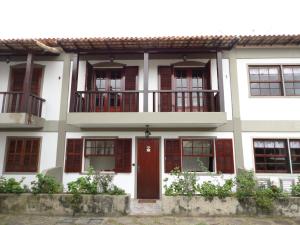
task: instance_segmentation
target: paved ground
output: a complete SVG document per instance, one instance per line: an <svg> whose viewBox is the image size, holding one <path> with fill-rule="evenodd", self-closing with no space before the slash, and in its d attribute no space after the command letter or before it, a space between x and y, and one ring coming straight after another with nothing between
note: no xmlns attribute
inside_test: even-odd
<svg viewBox="0 0 300 225"><path fill-rule="evenodd" d="M86 217L56 217L34 216L22 216L4 215L0 215L0 225L68 225L300 225L300 218L295 219L287 218L281 218L243 217L203 217L199 218L193 217L155 217L145 216L141 217L135 216L112 218Z"/></svg>

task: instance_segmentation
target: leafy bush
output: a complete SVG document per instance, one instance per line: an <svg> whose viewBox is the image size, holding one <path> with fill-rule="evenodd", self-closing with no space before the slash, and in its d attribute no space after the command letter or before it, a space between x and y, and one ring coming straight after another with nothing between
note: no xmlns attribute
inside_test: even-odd
<svg viewBox="0 0 300 225"><path fill-rule="evenodd" d="M196 194L196 191L198 187L196 183L197 183L197 181L196 174L193 172L189 172L185 171L181 172L179 168L175 168L175 169L171 171L171 176L175 176L175 180L168 186L169 185L164 185L165 191L165 195L173 196L174 195L182 195L191 196ZM167 178L163 181L167 182L169 178Z"/></svg>
<svg viewBox="0 0 300 225"><path fill-rule="evenodd" d="M253 171L241 171L236 177L236 187L237 185L236 195L239 200L242 201L246 198L247 198L255 196L256 182Z"/></svg>
<svg viewBox="0 0 300 225"><path fill-rule="evenodd" d="M229 180L226 180L224 185L222 186L218 185L217 188L217 196L222 199L223 198L227 197L232 196L232 189L234 185L234 183L232 179L227 179Z"/></svg>
<svg viewBox="0 0 300 225"><path fill-rule="evenodd" d="M300 197L300 177L298 177L298 182L294 185L292 185L292 191L291 192L292 196Z"/></svg>
<svg viewBox="0 0 300 225"><path fill-rule="evenodd" d="M99 193L103 194L120 195L126 194L124 190L112 184L113 176L109 174L104 174L96 172L95 172L93 168L90 168L88 172L87 176L81 177L79 178L75 181L68 183L68 192L75 194L75 193L86 194L95 194Z"/></svg>
<svg viewBox="0 0 300 225"><path fill-rule="evenodd" d="M203 196L208 199L211 199L215 197L222 198L228 197L232 195L232 191L233 183L232 179L228 179L230 180L226 180L224 185L223 186L218 184L219 185L212 184L209 180L208 182L204 182L198 189L200 195Z"/></svg>
<svg viewBox="0 0 300 225"><path fill-rule="evenodd" d="M26 186L22 186L22 184L25 178L23 178L19 181L18 182L15 178L11 178L7 179L4 177L0 177L0 193L16 193L18 194L23 193L28 191L28 187L27 189Z"/></svg>
<svg viewBox="0 0 300 225"><path fill-rule="evenodd" d="M274 207L274 201L280 198L282 198L286 197L286 196L281 189L275 186L271 186L266 188L264 187L260 187L256 190L255 197L255 202L257 207L264 211L272 211L272 210Z"/></svg>
<svg viewBox="0 0 300 225"><path fill-rule="evenodd" d="M97 194L97 183L95 179L93 179L94 170L93 169L89 169L87 176L80 177L75 181L68 183L68 192L75 194L77 193L86 194Z"/></svg>
<svg viewBox="0 0 300 225"><path fill-rule="evenodd" d="M216 196L217 196L218 192L217 191L217 186L213 184L209 181L208 182L204 182L201 186L199 186L198 190L200 194L201 195L205 197L206 198L211 199Z"/></svg>
<svg viewBox="0 0 300 225"><path fill-rule="evenodd" d="M36 175L37 181L35 181L31 182L32 187L31 188L33 193L35 194L44 193L53 194L58 193L62 191L62 187L53 177L41 174L38 174Z"/></svg>

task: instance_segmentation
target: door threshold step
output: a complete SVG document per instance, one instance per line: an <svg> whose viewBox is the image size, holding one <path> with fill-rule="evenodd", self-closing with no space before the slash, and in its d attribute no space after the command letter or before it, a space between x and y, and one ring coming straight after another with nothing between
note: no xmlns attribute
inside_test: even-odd
<svg viewBox="0 0 300 225"><path fill-rule="evenodd" d="M156 203L157 200L155 199L138 199L138 203Z"/></svg>

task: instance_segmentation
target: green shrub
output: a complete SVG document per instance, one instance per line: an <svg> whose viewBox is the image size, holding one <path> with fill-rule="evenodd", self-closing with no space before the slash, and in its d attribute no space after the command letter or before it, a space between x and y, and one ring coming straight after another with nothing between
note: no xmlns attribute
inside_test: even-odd
<svg viewBox="0 0 300 225"><path fill-rule="evenodd" d="M209 181L207 182L202 182L204 183L200 186L199 186L198 190L201 196L203 196L208 199L212 199L213 197L217 196L218 192L217 187L218 186L213 184Z"/></svg>
<svg viewBox="0 0 300 225"><path fill-rule="evenodd" d="M27 186L22 186L22 184L25 178L23 178L19 181L18 181L14 178L10 178L6 179L5 177L0 177L0 193L15 193L19 194L21 193L28 192L28 188L25 187Z"/></svg>
<svg viewBox="0 0 300 225"><path fill-rule="evenodd" d="M245 198L253 197L255 196L256 182L253 171L243 171L239 173L238 174L236 177L236 194L237 198L241 201L245 200Z"/></svg>
<svg viewBox="0 0 300 225"><path fill-rule="evenodd" d="M95 194L99 193L102 194L121 195L126 194L124 190L112 184L113 176L109 174L104 174L95 172L93 168L90 168L88 172L87 176L80 177L75 181L68 183L68 192L75 194L75 193L84 194Z"/></svg>
<svg viewBox="0 0 300 225"><path fill-rule="evenodd" d="M62 191L62 187L53 177L41 174L38 174L36 175L37 181L35 181L31 182L31 189L34 194L44 193L53 194L58 193Z"/></svg>
<svg viewBox="0 0 300 225"><path fill-rule="evenodd" d="M75 181L71 182L67 184L68 188L68 192L75 194L77 193L84 194L96 194L98 193L97 188L97 183L95 179L93 179L94 170L93 169L89 169L87 176L80 177Z"/></svg>
<svg viewBox="0 0 300 225"><path fill-rule="evenodd" d="M232 191L233 183L232 179L230 179L225 181L224 185L219 185L212 184L209 180L208 182L204 182L198 189L200 195L203 196L208 199L213 199L214 197L223 198L228 197L232 195Z"/></svg>
<svg viewBox="0 0 300 225"><path fill-rule="evenodd" d="M266 187L258 187L255 193L255 202L257 207L264 211L266 211L271 212L274 207L274 201L280 198L285 198L286 196L281 189L273 185L274 186Z"/></svg>
<svg viewBox="0 0 300 225"><path fill-rule="evenodd" d="M292 191L291 192L292 196L300 197L300 177L298 177L298 182L296 184L292 185Z"/></svg>
<svg viewBox="0 0 300 225"><path fill-rule="evenodd" d="M165 191L165 195L172 196L177 195L190 196L195 195L198 187L196 183L197 183L196 173L194 172L182 171L181 172L179 168L175 168L175 169L171 171L171 176L175 177L174 178L174 181L168 186L169 185L164 185ZM169 178L167 178L163 181L167 182Z"/></svg>
<svg viewBox="0 0 300 225"><path fill-rule="evenodd" d="M222 199L223 198L227 197L232 196L232 189L234 185L234 183L232 179L227 179L229 180L226 180L224 185L222 186L218 185L217 188L217 196Z"/></svg>

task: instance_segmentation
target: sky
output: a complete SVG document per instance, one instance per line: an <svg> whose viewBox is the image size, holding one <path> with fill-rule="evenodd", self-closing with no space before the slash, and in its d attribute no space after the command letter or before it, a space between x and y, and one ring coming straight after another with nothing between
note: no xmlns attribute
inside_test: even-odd
<svg viewBox="0 0 300 225"><path fill-rule="evenodd" d="M201 0L84 0L0 0L0 38L35 38L88 37L138 37L161 36L185 36L208 35L252 35L275 34L300 34L300 0Z"/></svg>

